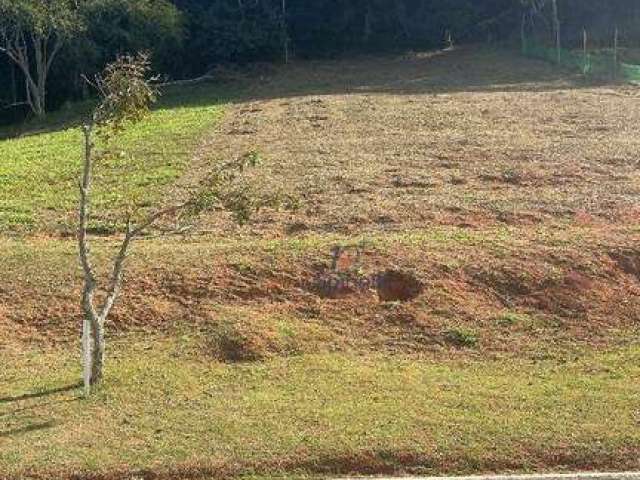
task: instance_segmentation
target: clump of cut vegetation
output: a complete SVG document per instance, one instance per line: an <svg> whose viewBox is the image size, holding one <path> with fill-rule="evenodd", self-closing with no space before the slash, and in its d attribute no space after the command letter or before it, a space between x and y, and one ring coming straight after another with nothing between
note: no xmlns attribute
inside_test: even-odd
<svg viewBox="0 0 640 480"><path fill-rule="evenodd" d="M477 346L479 339L478 334L475 332L470 330L458 328L454 328L449 330L444 333L444 337L446 341L458 347L472 348Z"/></svg>
<svg viewBox="0 0 640 480"><path fill-rule="evenodd" d="M520 325L529 321L530 321L530 317L528 315L515 312L508 311L500 315L496 318L496 322L501 326L507 327L516 325Z"/></svg>

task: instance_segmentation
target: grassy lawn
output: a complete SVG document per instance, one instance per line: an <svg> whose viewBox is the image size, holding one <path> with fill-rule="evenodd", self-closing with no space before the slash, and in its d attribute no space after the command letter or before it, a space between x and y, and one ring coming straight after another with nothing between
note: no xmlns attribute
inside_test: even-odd
<svg viewBox="0 0 640 480"><path fill-rule="evenodd" d="M81 399L77 388L58 392L78 381L77 355L70 352L26 351L0 354L2 393L0 401L0 473L17 476L35 466L49 473L143 470L210 473L216 479L239 474L387 472L397 470L430 473L463 473L493 470L574 469L616 465L619 469L637 467L640 439L639 419L640 381L640 351L637 347L597 354L586 353L567 363L514 361L420 361L407 357L354 356L338 354L305 355L255 364L224 364L207 361L207 352L193 348L188 336L171 340L129 339L110 348L108 383L90 400Z"/></svg>
<svg viewBox="0 0 640 480"><path fill-rule="evenodd" d="M151 235L134 243L121 296L108 321L108 359L105 385L88 400L78 392L81 277L73 233L81 146L78 119L83 108L51 116L44 125L29 125L27 134L0 132L0 448L0 478L128 478L141 469L151 478L218 478L366 473L459 473L640 468L640 219L637 121L640 115L630 87L591 85L545 65L498 50L456 49L451 52L302 63L270 70L232 94L210 84L168 93L146 121L127 131L97 170L94 225L97 233L115 233L130 204L149 208L205 179L214 161L257 151L262 165L247 173L247 187L293 194L301 207L294 211L263 208L243 227L218 212L205 212L181 235ZM333 274L352 279L380 278L391 271L405 296L386 297L381 287L324 292L321 282ZM104 282L120 238L108 234L92 242L98 275ZM346 249L333 269L332 248Z"/></svg>
<svg viewBox="0 0 640 480"><path fill-rule="evenodd" d="M184 172L202 135L213 127L222 115L223 107L219 92L210 87L202 87L180 92L170 92L144 122L127 130L110 149L113 154L98 164L94 205L97 215L94 227L109 231L123 221L123 211L130 205L144 206L153 205L160 197L164 187L171 184ZM32 126L38 133L0 140L0 231L15 233L29 231L67 232L73 228L77 198L77 182L80 172L83 142L81 133L73 121L58 122L61 115L53 115L46 123Z"/></svg>

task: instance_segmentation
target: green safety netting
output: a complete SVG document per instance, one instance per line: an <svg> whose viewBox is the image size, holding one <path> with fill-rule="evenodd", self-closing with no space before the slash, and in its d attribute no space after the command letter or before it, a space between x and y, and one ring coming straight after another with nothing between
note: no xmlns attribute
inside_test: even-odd
<svg viewBox="0 0 640 480"><path fill-rule="evenodd" d="M631 82L640 84L640 65L636 65L621 63L620 67L620 71L623 78Z"/></svg>
<svg viewBox="0 0 640 480"><path fill-rule="evenodd" d="M558 63L564 67L580 71L585 75L596 76L611 76L618 75L628 81L640 83L640 65L635 65L617 62L613 51L584 52L561 49L559 53L557 49L537 44L534 42L527 42L523 48L523 53L527 56L540 59L554 63Z"/></svg>

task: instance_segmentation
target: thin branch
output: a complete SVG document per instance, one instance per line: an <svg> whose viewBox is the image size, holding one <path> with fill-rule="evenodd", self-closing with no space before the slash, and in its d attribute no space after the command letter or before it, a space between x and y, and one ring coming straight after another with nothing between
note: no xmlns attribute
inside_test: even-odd
<svg viewBox="0 0 640 480"><path fill-rule="evenodd" d="M22 106L30 106L29 102L27 101L23 101L25 102L17 102L8 104L4 103L0 106L0 110L6 110L17 107Z"/></svg>
<svg viewBox="0 0 640 480"><path fill-rule="evenodd" d="M143 233L147 228L151 227L154 223L162 218L179 212L194 205L194 200L190 200L181 204L163 209L153 214L148 217L140 224L132 230L132 236L134 237L139 235Z"/></svg>
<svg viewBox="0 0 640 480"><path fill-rule="evenodd" d="M63 45L63 43L61 39L57 37L56 38L53 48L46 63L46 70L49 71L53 62L57 55L60 51Z"/></svg>
<svg viewBox="0 0 640 480"><path fill-rule="evenodd" d="M161 210L149 216L140 224L134 228L130 218L127 221L127 227L125 236L115 260L107 296L100 313L100 322L104 323L119 295L123 278L123 274L125 262L128 256L128 251L133 240L162 217L174 214L183 209L187 208L194 203L190 201L182 204Z"/></svg>
<svg viewBox="0 0 640 480"><path fill-rule="evenodd" d="M127 231L117 256L115 260L108 293L100 314L100 323L103 324L108 316L120 292L120 288L122 283L124 264L128 254L128 250L134 237L130 219L127 222Z"/></svg>

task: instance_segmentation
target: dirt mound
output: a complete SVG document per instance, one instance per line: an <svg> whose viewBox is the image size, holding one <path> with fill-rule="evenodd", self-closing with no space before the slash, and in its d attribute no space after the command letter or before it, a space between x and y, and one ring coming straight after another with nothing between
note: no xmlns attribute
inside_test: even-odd
<svg viewBox="0 0 640 480"><path fill-rule="evenodd" d="M108 322L109 335L143 331L161 336L186 328L198 332L204 354L222 361L258 361L270 357L331 350L439 354L458 349L480 352L506 352L535 356L540 348L562 350L583 343L603 346L629 338L640 323L640 282L637 275L638 257L632 247L608 247L604 240L594 241L594 249L568 249L563 246L543 251L528 242L525 249L517 234L512 245L482 247L469 242L466 232L458 245L438 237L428 245L394 243L393 249L370 250L360 260L344 256L335 266L323 247L297 251L254 248L226 257L207 244L164 246L162 252L148 251L131 264L122 295ZM52 256L41 261L38 267L46 276L11 274L0 279L0 326L21 332L11 342L76 342L81 322L79 303L80 279L70 282L72 270L76 264ZM318 290L327 274L337 275L333 267L348 269L340 272L343 286L329 295ZM173 257L172 267L158 267L155 259ZM55 262L56 268L47 268L47 261Z"/></svg>
<svg viewBox="0 0 640 480"><path fill-rule="evenodd" d="M640 251L629 249L620 249L622 250L617 250L610 253L611 258L616 262L620 269L625 273L634 277L640 281Z"/></svg>

